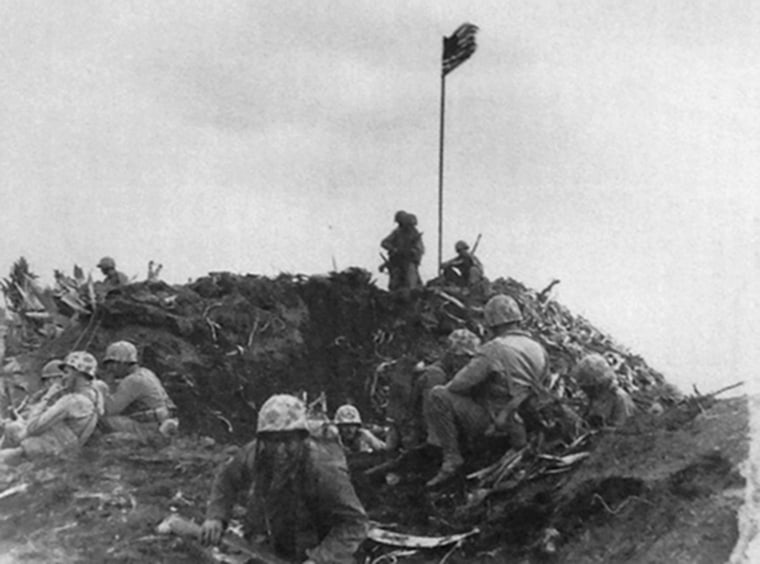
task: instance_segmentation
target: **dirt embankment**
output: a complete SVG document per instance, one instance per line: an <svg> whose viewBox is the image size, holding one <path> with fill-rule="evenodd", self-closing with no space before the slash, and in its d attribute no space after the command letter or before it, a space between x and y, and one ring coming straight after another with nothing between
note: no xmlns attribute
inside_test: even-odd
<svg viewBox="0 0 760 564"><path fill-rule="evenodd" d="M375 287L366 271L351 270L322 277L266 277L214 274L186 286L173 287L160 283L137 284L111 296L95 315L23 358L33 368L74 348L86 348L98 356L113 339L128 339L139 346L145 364L159 374L179 406L184 436L170 445L113 445L107 436L96 437L75 460L27 463L0 478L0 491L25 484L27 488L0 500L0 542L14 558L32 562L55 561L170 562L201 561L205 557L194 544L154 534L155 526L171 509L200 520L214 469L227 457L231 444L246 442L254 432L256 409L272 392L305 391L311 400L325 392L330 413L347 399L359 405L366 418L382 424L388 416L403 422L408 414L406 400L414 363L432 360L441 350L449 330L464 326L480 332L484 296L463 295L451 289L429 289L408 298L397 298ZM736 515L743 481L736 467L746 456L747 414L746 401L683 400L640 358L559 304L511 280L499 280L493 290L510 293L522 304L527 326L550 352L558 392L572 402L580 399L566 375L584 352L603 352L615 366L621 384L634 393L642 410L634 422L618 432L590 435L581 448L591 456L565 473L543 473L474 504L472 485L463 481L431 495L421 486L435 469L435 458L422 456L394 469L401 482L388 485L385 473L370 479L357 470L378 461L352 460L357 488L373 519L416 534L441 534L478 527L482 532L450 556L448 562L720 562L726 560L736 538ZM484 465L500 457L504 449L497 444L470 463ZM446 551L406 557L409 562L439 562ZM666 410L658 418L645 412L655 400ZM366 554L376 559L384 549L369 545ZM533 455L524 469L542 462Z"/></svg>

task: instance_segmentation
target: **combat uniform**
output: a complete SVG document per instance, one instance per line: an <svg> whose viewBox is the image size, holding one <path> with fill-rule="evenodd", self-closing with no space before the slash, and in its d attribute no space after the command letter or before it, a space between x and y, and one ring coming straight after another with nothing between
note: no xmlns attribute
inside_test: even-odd
<svg viewBox="0 0 760 564"><path fill-rule="evenodd" d="M121 286L127 285L129 281L128 277L122 272L118 271L114 269L115 270L111 270L106 274L103 282L105 286L111 289L117 288Z"/></svg>
<svg viewBox="0 0 760 564"><path fill-rule="evenodd" d="M381 247L389 252L388 262L389 276L389 290L393 291L403 288L413 289L418 287L422 284L418 269L425 250L422 240L422 234L413 226L400 226L393 230L381 243Z"/></svg>
<svg viewBox="0 0 760 564"><path fill-rule="evenodd" d="M635 404L629 395L617 385L617 377L605 358L597 352L584 356L573 370L572 376L589 398L586 419L593 425L609 426L613 427L621 425L635 412Z"/></svg>
<svg viewBox="0 0 760 564"><path fill-rule="evenodd" d="M368 528L368 518L353 489L347 467L345 456L339 444L333 441L325 442L308 437L305 441L305 459L296 491L288 492L295 497L298 509L295 515L283 514L282 507L293 507L290 503L270 503L263 508L256 503L254 472L257 440L251 442L241 449L233 459L225 465L215 479L207 510L207 519L221 520L225 525L230 521L232 508L239 495L245 492L249 494L246 522L246 536L250 539L253 534L266 531L270 541L277 550L292 558L308 558L319 564L346 564L354 562L353 554L366 537Z"/></svg>
<svg viewBox="0 0 760 564"><path fill-rule="evenodd" d="M478 283L482 280L484 271L481 261L475 256L469 253L465 253L443 263L441 267L445 280L454 284L465 287L474 285Z"/></svg>
<svg viewBox="0 0 760 564"><path fill-rule="evenodd" d="M92 434L96 426L98 418L103 412L103 399L96 389L89 385L76 391L63 395L51 406L27 421L23 438L19 441L19 445L29 457L46 454L56 455L83 445Z"/></svg>
<svg viewBox="0 0 760 564"><path fill-rule="evenodd" d="M599 395L590 399L587 416L587 421L604 426L616 427L623 425L629 417L633 415L635 410L635 405L629 394L615 384L613 386L599 393Z"/></svg>
<svg viewBox="0 0 760 564"><path fill-rule="evenodd" d="M445 385L432 388L430 395L430 408L427 413L428 443L442 447L445 464L454 467L461 465L462 459L458 445L458 431L462 431L468 440L484 434L491 428L498 432L507 432L513 447L521 447L526 441L525 429L517 410L537 386L544 386L548 378L548 356L543 347L522 330L513 329L481 346L476 356Z"/></svg>
<svg viewBox="0 0 760 564"><path fill-rule="evenodd" d="M102 419L102 425L106 431L129 432L139 434L147 432L157 431L161 423L174 416L175 406L157 376L147 368L137 366L124 379L120 381L114 393L106 397L105 406L105 415Z"/></svg>

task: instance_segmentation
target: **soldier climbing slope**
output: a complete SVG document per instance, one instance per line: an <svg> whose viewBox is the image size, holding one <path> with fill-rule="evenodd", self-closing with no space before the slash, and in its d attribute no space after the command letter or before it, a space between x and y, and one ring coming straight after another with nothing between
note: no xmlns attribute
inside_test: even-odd
<svg viewBox="0 0 760 564"><path fill-rule="evenodd" d="M282 556L312 564L348 564L354 562L354 553L367 536L368 518L352 486L344 453L337 440L319 441L309 435L305 405L300 399L288 395L273 395L261 408L258 418L257 437L238 452L221 470L214 481L201 536L202 543L218 544L224 529L230 520L234 503L242 494L248 494L245 537L250 541L255 534L265 533L274 550Z"/></svg>
<svg viewBox="0 0 760 564"><path fill-rule="evenodd" d="M421 286L421 280L418 269L425 250L422 240L422 234L416 229L417 219L415 215L399 210L395 215L394 219L398 226L381 243L381 247L388 251L387 267L389 272L389 291L404 289L413 289Z"/></svg>

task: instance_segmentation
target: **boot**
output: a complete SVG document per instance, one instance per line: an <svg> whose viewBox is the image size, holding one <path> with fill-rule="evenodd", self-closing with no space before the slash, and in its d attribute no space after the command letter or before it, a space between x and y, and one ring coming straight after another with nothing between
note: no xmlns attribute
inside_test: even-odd
<svg viewBox="0 0 760 564"><path fill-rule="evenodd" d="M463 462L461 458L445 460L442 465L438 473L426 483L426 488L434 488L448 481L456 476L463 465Z"/></svg>

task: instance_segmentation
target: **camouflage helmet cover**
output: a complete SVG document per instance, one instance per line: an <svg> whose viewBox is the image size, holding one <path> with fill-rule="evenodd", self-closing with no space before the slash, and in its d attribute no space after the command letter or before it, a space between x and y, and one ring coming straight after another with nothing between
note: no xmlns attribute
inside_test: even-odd
<svg viewBox="0 0 760 564"><path fill-rule="evenodd" d="M467 242L462 240L456 242L455 246L455 250L458 252L464 250L468 250L469 246Z"/></svg>
<svg viewBox="0 0 760 564"><path fill-rule="evenodd" d="M82 351L75 351L70 353L69 353L61 364L61 367L68 366L83 374L84 374L92 378L96 378L97 362L94 356L89 353Z"/></svg>
<svg viewBox="0 0 760 564"><path fill-rule="evenodd" d="M63 372L61 367L62 361L58 359L54 359L45 364L42 369L41 376L42 380L46 379L58 377L63 376Z"/></svg>
<svg viewBox="0 0 760 564"><path fill-rule="evenodd" d="M262 406L259 412L258 419L257 434L275 432L298 431L308 431L306 408L304 402L294 396L286 394L272 395Z"/></svg>
<svg viewBox="0 0 760 564"><path fill-rule="evenodd" d="M138 353L135 345L127 341L118 341L111 344L107 348L104 357L104 362L113 361L125 363L138 363Z"/></svg>
<svg viewBox="0 0 760 564"><path fill-rule="evenodd" d="M362 422L360 414L358 410L354 405L346 404L339 407L336 411L334 421L336 425L356 424L360 426Z"/></svg>
<svg viewBox="0 0 760 564"><path fill-rule="evenodd" d="M448 337L449 349L450 352L457 355L461 355L474 356L481 343L480 338L475 334L467 329L455 329Z"/></svg>
<svg viewBox="0 0 760 564"><path fill-rule="evenodd" d="M97 265L98 268L106 269L110 268L111 269L115 268L115 260L111 257L106 256L106 257L101 258Z"/></svg>
<svg viewBox="0 0 760 564"><path fill-rule="evenodd" d="M512 297L504 294L498 294L490 299L486 304L484 309L485 321L487 326L492 327L507 323L522 321L523 317L518 304Z"/></svg>
<svg viewBox="0 0 760 564"><path fill-rule="evenodd" d="M599 387L608 386L615 382L615 377L614 372L605 358L601 354L593 353L585 356L581 359L574 369L573 374L580 387Z"/></svg>

